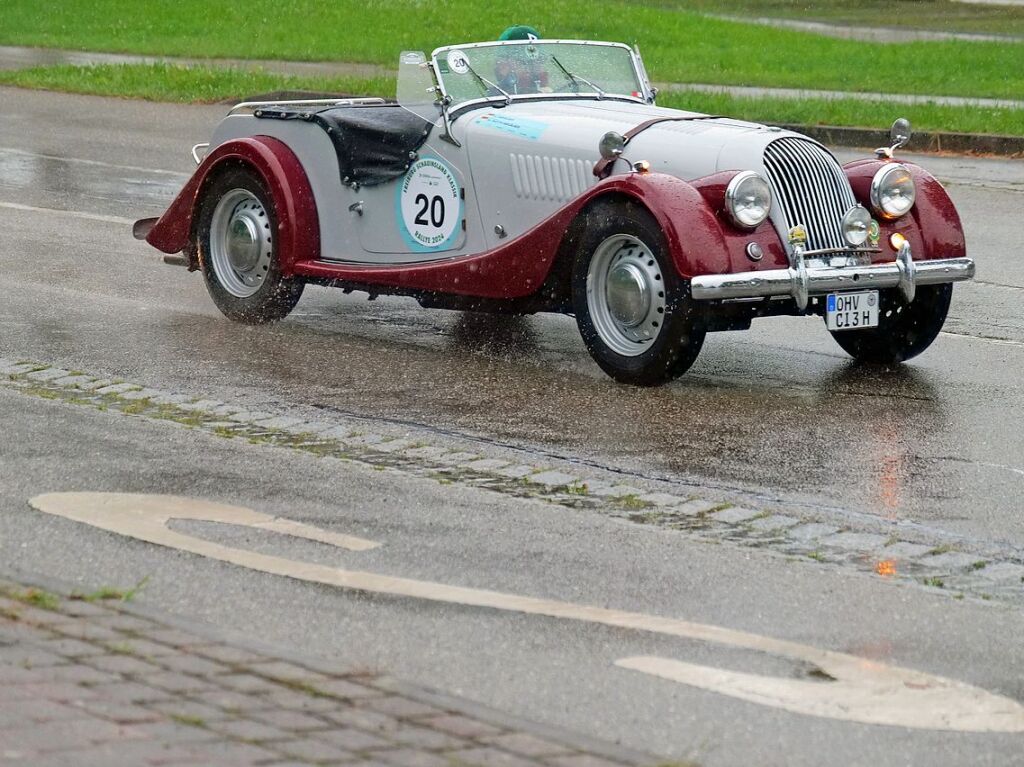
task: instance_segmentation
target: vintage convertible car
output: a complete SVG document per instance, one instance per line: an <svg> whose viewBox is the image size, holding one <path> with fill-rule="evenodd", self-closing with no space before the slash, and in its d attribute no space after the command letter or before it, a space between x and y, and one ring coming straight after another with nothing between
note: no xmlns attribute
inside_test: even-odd
<svg viewBox="0 0 1024 767"><path fill-rule="evenodd" d="M909 139L909 123L896 121L892 146L843 167L823 145L797 133L716 116L659 108L641 58L627 45L571 40L519 40L458 45L400 55L397 103L366 99L239 103L218 126L210 143L192 148L198 169L162 218L138 221L134 233L168 255L165 260L202 271L212 298L226 316L257 324L286 317L309 281L363 292L411 295L426 307L521 313L548 311L574 314L585 345L598 364L616 380L647 386L666 382L690 368L708 331L746 329L757 316L820 315L842 349L863 362L896 363L917 355L934 341L947 315L953 283L974 276L956 209L937 179L916 165L893 161L893 151Z"/></svg>

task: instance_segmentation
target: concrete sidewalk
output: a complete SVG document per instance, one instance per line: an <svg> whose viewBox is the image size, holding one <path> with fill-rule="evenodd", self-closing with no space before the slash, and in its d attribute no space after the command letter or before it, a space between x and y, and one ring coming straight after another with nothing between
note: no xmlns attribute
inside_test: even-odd
<svg viewBox="0 0 1024 767"><path fill-rule="evenodd" d="M39 767L132 767L136 765L328 765L414 767L617 767L655 762L640 754L541 725L522 722L469 702L425 690L376 673L338 668L282 650L255 646L169 616L152 616L143 608L117 600L57 594L26 582L36 579L19 575L0 577L0 764Z"/></svg>
<svg viewBox="0 0 1024 767"><path fill-rule="evenodd" d="M1019 36L961 32L947 32L925 29L909 29L898 26L868 26L768 17L745 17L723 14L707 14L713 19L786 29L835 38L896 45L919 41L926 42L958 41L971 42L1024 43L1024 39ZM971 0L977 3L1015 5L1024 5L1024 0ZM958 0L965 3L970 0Z"/></svg>

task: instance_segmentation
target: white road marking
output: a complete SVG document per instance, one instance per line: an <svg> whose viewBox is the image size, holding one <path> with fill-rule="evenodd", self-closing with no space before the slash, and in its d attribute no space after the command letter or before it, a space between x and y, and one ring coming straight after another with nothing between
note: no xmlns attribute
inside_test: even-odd
<svg viewBox="0 0 1024 767"><path fill-rule="evenodd" d="M45 208L8 202L0 202L0 208L29 212L61 215L86 220L117 224L120 225L131 226L135 223L134 219L62 209Z"/></svg>
<svg viewBox="0 0 1024 767"><path fill-rule="evenodd" d="M940 335L958 339L961 340L976 341L994 345L1018 347L1024 347L1024 342L1008 339L993 338L949 331L941 331Z"/></svg>
<svg viewBox="0 0 1024 767"><path fill-rule="evenodd" d="M1020 731L1020 713L1013 714L1012 705L1001 705L995 700L978 701L975 708L968 704L978 689L949 679L940 684L933 683L937 678L898 668L882 666L861 659L861 669L848 669L834 681L816 681L756 675L655 657L635 657L618 660L616 665L677 682L728 695L748 701L797 713L836 719L849 719L868 724L889 725L899 723L905 726L967 731ZM931 725L921 724L925 720L931 720Z"/></svg>
<svg viewBox="0 0 1024 767"><path fill-rule="evenodd" d="M279 531L339 545L331 534L244 508L173 496L102 493L51 493L32 498L29 503L38 510L125 536L271 574L353 590L585 622L704 641L761 652L812 665L828 676L817 682L747 674L660 658L641 657L620 659L616 665L752 702L809 715L865 723L925 729L973 732L1024 732L1024 707L1010 699L958 681L775 638L671 618L337 568L233 548L172 530L167 526L171 519L219 522ZM365 547L373 542L353 538Z"/></svg>
<svg viewBox="0 0 1024 767"><path fill-rule="evenodd" d="M137 166L116 164L102 161L79 158L67 157L56 155L37 153L9 147L0 147L0 152L23 156L75 164L103 167L122 170L188 178L191 174L183 172L141 167Z"/></svg>

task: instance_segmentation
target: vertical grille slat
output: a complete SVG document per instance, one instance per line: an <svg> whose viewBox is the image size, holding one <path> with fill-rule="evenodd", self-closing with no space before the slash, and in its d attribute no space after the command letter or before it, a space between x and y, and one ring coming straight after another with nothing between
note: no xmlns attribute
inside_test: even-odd
<svg viewBox="0 0 1024 767"><path fill-rule="evenodd" d="M803 160L803 165L807 172L806 177L810 191L810 195L802 201L802 206L808 213L824 247L832 247L836 246L828 220L828 212L834 209L836 200L829 195L829 185L827 181L827 171L824 175L819 161L820 157L811 152L806 142L796 143L794 148L798 157Z"/></svg>
<svg viewBox="0 0 1024 767"><path fill-rule="evenodd" d="M841 210L840 217L854 204L851 191L849 202L842 194L842 190L849 190L849 186L845 176L839 169L835 161L827 162L826 157L832 158L820 151L811 151L810 147L815 146L804 141L803 151L819 170L821 184L827 199L831 210ZM835 228L835 244L838 248L846 245L840 228ZM837 171L841 177L836 179Z"/></svg>
<svg viewBox="0 0 1024 767"><path fill-rule="evenodd" d="M788 228L800 223L808 227L808 249L841 249L847 247L842 232L842 217L856 202L846 176L833 155L815 142L803 138L783 137L772 142L765 148L764 159L766 173L775 191Z"/></svg>

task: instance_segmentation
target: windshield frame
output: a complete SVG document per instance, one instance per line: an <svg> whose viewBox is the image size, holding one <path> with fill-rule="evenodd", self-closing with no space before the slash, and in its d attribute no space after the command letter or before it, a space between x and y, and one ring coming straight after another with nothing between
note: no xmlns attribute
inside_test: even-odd
<svg viewBox="0 0 1024 767"><path fill-rule="evenodd" d="M510 103L525 101L564 100L614 100L653 105L656 92L647 77L645 69L635 49L624 43L566 39L493 41L450 45L434 49L429 60L441 96L440 100L445 114L452 121L458 114L477 107L498 104L504 106ZM438 58L454 50L469 50L487 47L510 46L519 46L531 43L545 45L564 44L622 49L629 54L634 74L641 90L642 97L610 92L600 95L593 93L541 93L500 95L487 95L453 104L438 65Z"/></svg>

